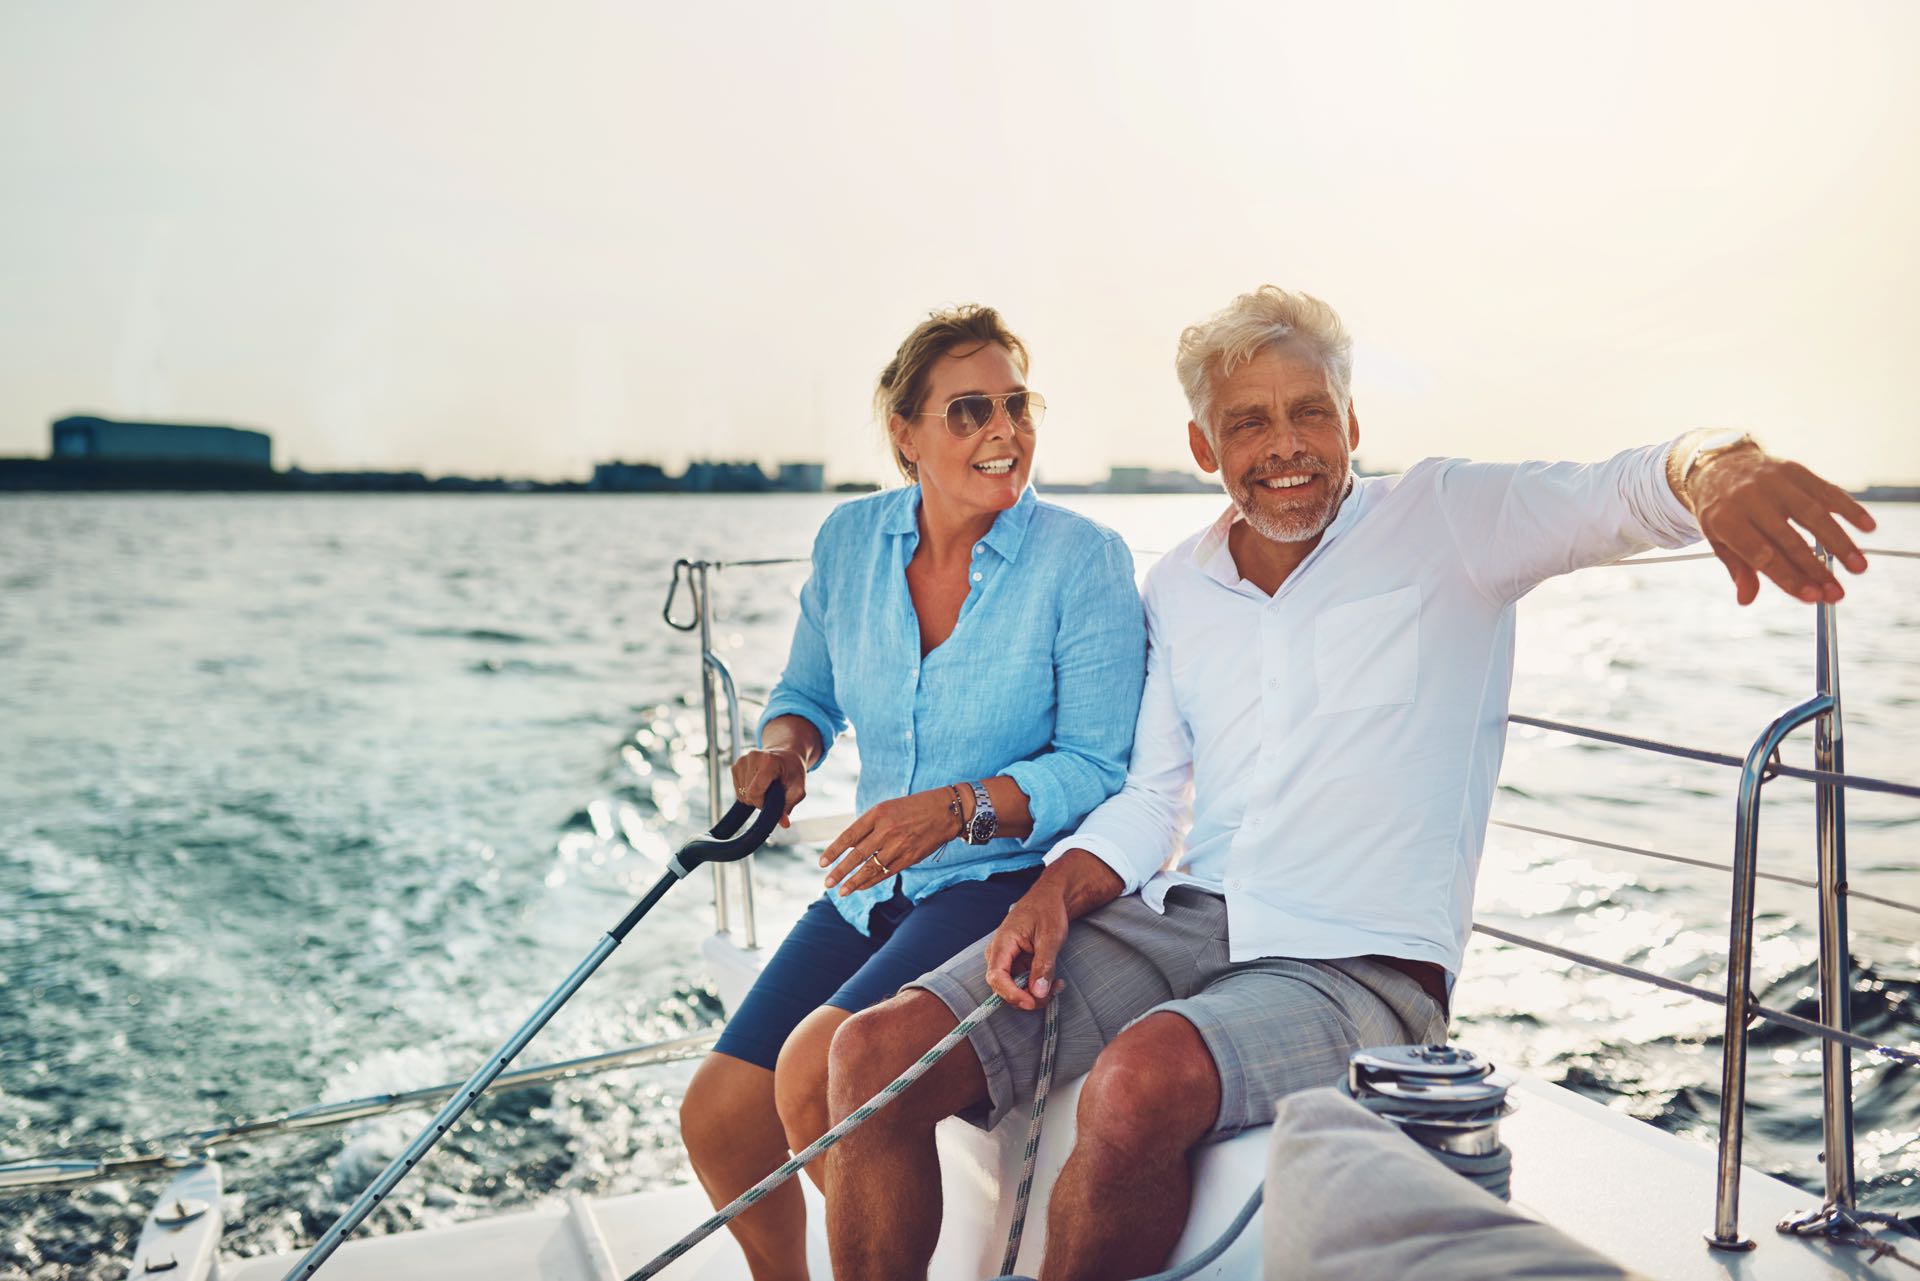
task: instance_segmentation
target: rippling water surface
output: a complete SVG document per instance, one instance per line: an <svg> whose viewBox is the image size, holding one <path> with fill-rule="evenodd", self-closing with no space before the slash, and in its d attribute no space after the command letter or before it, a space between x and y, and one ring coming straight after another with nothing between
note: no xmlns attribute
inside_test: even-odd
<svg viewBox="0 0 1920 1281"><path fill-rule="evenodd" d="M655 860L705 824L694 647L659 618L674 557L802 555L832 499L554 496L83 496L0 500L0 1158L111 1151L132 1138L464 1076L559 981L656 873ZM1546 585L1522 606L1514 709L1740 754L1773 714L1812 691L1811 612L1782 599L1738 611L1715 564L1593 570ZM1458 992L1457 1039L1707 1142L1717 1114L1718 1009L1479 939ZM673 1116L690 1064L530 1088L486 1100L375 1217L370 1231L461 1219L568 1189L610 1194L687 1178ZM1724 983L1725 875L1496 827L1479 884L1482 920L1712 987ZM1731 846L1733 771L1514 729L1496 818L1724 862ZM666 902L522 1057L537 1062L687 1032L719 1017L696 954L712 923L704 890L687 886ZM285 1249L318 1233L424 1120L406 1114L225 1149L230 1252ZM1849 768L1920 779L1920 563L1884 560L1852 587L1842 618ZM0 1276L117 1277L156 1183L132 1181L0 1200ZM1810 1042L1763 1027L1754 1037L1746 1159L1817 1188L1819 1059ZM1920 1211L1920 1075L1855 1055L1859 1168L1868 1205ZM1856 1027L1883 1042L1920 1037L1920 915L1855 899ZM782 663L801 571L778 567L724 574L717 642L749 696L763 696ZM1920 803L1858 793L1848 800L1854 888L1920 904ZM1755 985L1764 1003L1813 1014L1812 891L1762 882ZM1169 546L1217 510L1208 498L1076 497L1064 500L1121 530L1143 554ZM1770 786L1762 826L1765 869L1811 877L1811 788L1785 779ZM817 870L798 851L760 857L762 920L779 929L817 889ZM842 752L812 787L811 810L850 807L854 753ZM1873 545L1920 548L1920 509L1887 507ZM1786 757L1810 764L1805 733Z"/></svg>

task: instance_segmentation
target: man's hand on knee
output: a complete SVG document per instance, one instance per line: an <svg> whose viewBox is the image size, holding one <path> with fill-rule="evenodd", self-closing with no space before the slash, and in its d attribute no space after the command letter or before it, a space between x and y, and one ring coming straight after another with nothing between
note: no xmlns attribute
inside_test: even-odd
<svg viewBox="0 0 1920 1281"><path fill-rule="evenodd" d="M1056 990L1053 968L1071 921L1116 898L1124 887L1121 877L1095 855L1076 848L1048 867L1031 889L1010 909L1004 922L989 940L986 949L986 979L992 989L1014 1008L1030 1011L1042 1006ZM1026 968L1029 978L1025 991L1015 981L1017 970Z"/></svg>
<svg viewBox="0 0 1920 1281"><path fill-rule="evenodd" d="M1056 957L1070 924L1065 904L1056 892L1044 892L1038 884L1010 909L1004 922L989 940L986 949L986 979L992 989L1012 1007L1024 1010L1036 1010L1053 991L1052 975ZM1024 990L1016 983L1016 971L1023 968L1028 971L1028 984Z"/></svg>

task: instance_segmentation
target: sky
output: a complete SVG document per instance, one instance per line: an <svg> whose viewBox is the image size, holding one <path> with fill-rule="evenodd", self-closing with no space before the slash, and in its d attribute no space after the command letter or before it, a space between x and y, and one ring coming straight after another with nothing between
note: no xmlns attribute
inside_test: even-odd
<svg viewBox="0 0 1920 1281"><path fill-rule="evenodd" d="M906 331L932 308L970 300L997 305L1034 351L1031 384L1050 400L1038 474L1092 480L1114 465L1191 466L1172 355L1181 329L1263 282L1311 291L1336 306L1355 335L1362 460L1397 467L1429 455L1591 458L1693 428L1738 426L1844 484L1920 479L1920 75L1920 6L1908 3L1333 4L811 3L254 3L14 0L0 15L0 455L44 455L50 420L74 412L250 426L273 434L277 465L576 478L603 460L824 460L832 481L888 477L869 407L872 381Z"/></svg>

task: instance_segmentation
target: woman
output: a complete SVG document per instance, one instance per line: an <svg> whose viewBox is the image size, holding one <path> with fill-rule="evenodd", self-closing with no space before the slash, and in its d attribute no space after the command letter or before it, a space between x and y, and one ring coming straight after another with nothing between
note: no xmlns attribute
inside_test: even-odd
<svg viewBox="0 0 1920 1281"><path fill-rule="evenodd" d="M841 1022L988 935L1038 875L1044 851L1122 783L1143 681L1145 634L1129 551L1116 533L1036 498L1026 486L1045 401L1026 387L1027 351L991 308L966 307L934 314L909 335L881 376L875 402L907 485L837 507L819 530L789 660L760 725L760 746L733 764L736 796L758 805L771 779L783 782L788 814L804 795L807 775L850 721L860 741L859 817L825 848L826 887L767 965L691 1084L679 1114L692 1165L717 1207L732 1199L826 1129L825 1051ZM805 1277L803 1204L798 1185L788 1184L731 1223L757 1281Z"/></svg>

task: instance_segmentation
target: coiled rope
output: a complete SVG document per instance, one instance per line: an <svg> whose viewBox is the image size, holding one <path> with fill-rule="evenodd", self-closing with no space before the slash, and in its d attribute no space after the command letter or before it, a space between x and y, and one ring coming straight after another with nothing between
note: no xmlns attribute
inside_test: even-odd
<svg viewBox="0 0 1920 1281"><path fill-rule="evenodd" d="M781 1185L904 1092L958 1045L1005 1002L1000 995L994 993L967 1015L953 1029L882 1090L816 1140L632 1274L625 1281L647 1281ZM1011 1271L1023 1234L1042 1123L1054 1065L1060 1004L1057 998L1047 1005L1041 1059L1027 1136L1023 1178L1018 1189L1003 1271Z"/></svg>

